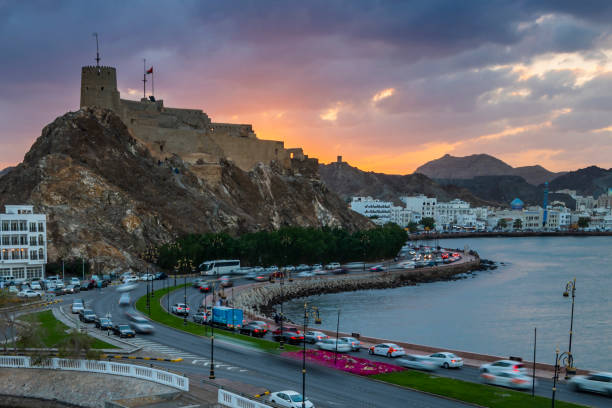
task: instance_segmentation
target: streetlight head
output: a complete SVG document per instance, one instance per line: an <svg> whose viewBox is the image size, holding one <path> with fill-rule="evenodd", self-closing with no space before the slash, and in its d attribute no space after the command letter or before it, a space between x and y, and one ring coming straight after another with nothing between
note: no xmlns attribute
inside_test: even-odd
<svg viewBox="0 0 612 408"><path fill-rule="evenodd" d="M564 297L569 297L569 295L568 291L564 291L563 294Z"/></svg>

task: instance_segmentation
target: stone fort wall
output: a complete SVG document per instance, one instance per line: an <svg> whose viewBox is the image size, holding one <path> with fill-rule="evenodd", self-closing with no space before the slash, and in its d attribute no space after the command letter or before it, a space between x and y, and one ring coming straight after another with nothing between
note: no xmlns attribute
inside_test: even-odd
<svg viewBox="0 0 612 408"><path fill-rule="evenodd" d="M162 100L152 101L144 98L139 101L121 99L117 86L115 68L88 66L82 68L80 106L98 106L110 109L119 115L133 135L144 143L155 157L163 160L175 153L188 163L204 167L199 174L216 174L212 166L222 158L230 159L239 167L246 171L251 170L259 162L267 163L275 161L288 170L303 161L309 160L308 167L312 168L312 161L317 159L308 159L301 149L285 149L284 142L258 139L250 124L214 123L203 110L171 108L165 107Z"/></svg>

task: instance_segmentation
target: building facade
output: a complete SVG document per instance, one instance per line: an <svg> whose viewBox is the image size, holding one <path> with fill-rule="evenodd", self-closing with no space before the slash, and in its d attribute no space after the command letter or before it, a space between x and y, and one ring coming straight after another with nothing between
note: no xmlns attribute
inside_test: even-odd
<svg viewBox="0 0 612 408"><path fill-rule="evenodd" d="M44 278L47 259L46 214L35 214L31 205L5 205L5 213L0 213L0 276L21 279Z"/></svg>
<svg viewBox="0 0 612 408"><path fill-rule="evenodd" d="M375 223L379 225L382 225L386 223L391 222L392 204L391 202L381 201L377 199L373 199L372 197L353 197L350 206L352 210L369 218Z"/></svg>
<svg viewBox="0 0 612 408"><path fill-rule="evenodd" d="M406 205L406 209L410 210L412 212L419 213L421 216L421 218L430 217L432 218L435 217L437 200L435 197L431 198L424 195L419 195L417 196L404 196L400 197L400 201L401 201Z"/></svg>

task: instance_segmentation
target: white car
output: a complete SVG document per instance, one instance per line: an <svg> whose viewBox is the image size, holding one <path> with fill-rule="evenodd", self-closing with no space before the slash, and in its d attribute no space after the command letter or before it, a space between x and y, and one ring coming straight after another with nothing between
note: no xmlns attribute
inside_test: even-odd
<svg viewBox="0 0 612 408"><path fill-rule="evenodd" d="M74 286L79 285L80 287L80 283L81 283L79 279L75 277L72 277L69 284L72 285L76 285Z"/></svg>
<svg viewBox="0 0 612 408"><path fill-rule="evenodd" d="M124 283L135 283L139 281L138 277L134 276L129 276L124 279Z"/></svg>
<svg viewBox="0 0 612 408"><path fill-rule="evenodd" d="M406 354L403 348L393 343L382 343L377 345L371 346L369 350L369 354L379 355L386 356L390 358L393 357L397 357L406 355Z"/></svg>
<svg viewBox="0 0 612 408"><path fill-rule="evenodd" d="M301 394L297 392L288 390L284 391L275 392L270 394L269 401L278 404L279 406L293 408L301 408L303 398ZM314 404L306 398L304 406L307 408L314 408Z"/></svg>
<svg viewBox="0 0 612 408"><path fill-rule="evenodd" d="M30 288L33 290L38 290L38 291L42 290L42 289L41 285L39 281L34 281L30 283Z"/></svg>
<svg viewBox="0 0 612 408"><path fill-rule="evenodd" d="M190 310L189 306L183 303L176 303L178 304L174 304L171 308L171 312L174 314L179 315L188 315L190 311Z"/></svg>
<svg viewBox="0 0 612 408"><path fill-rule="evenodd" d="M592 373L588 375L584 375L574 376L568 383L571 388L577 391L586 391L612 395L612 373L602 372L595 373Z"/></svg>
<svg viewBox="0 0 612 408"><path fill-rule="evenodd" d="M511 372L525 374L527 373L527 369L525 367L523 363L511 360L500 360L495 362L481 365L480 370L481 373L487 373L498 374L504 372Z"/></svg>
<svg viewBox="0 0 612 408"><path fill-rule="evenodd" d="M347 342L351 347L352 351L360 351L361 347L361 344L359 340L353 337L342 337L338 340L345 342Z"/></svg>
<svg viewBox="0 0 612 408"><path fill-rule="evenodd" d="M447 352L439 352L429 355L429 358L436 363L441 367L448 369L449 368L458 368L463 366L463 359L453 353Z"/></svg>
<svg viewBox="0 0 612 408"><path fill-rule="evenodd" d="M17 295L18 297L29 298L34 298L38 297L40 298L42 296L40 292L37 292L33 290L29 289L25 289L20 292L19 291Z"/></svg>
<svg viewBox="0 0 612 408"><path fill-rule="evenodd" d="M326 265L325 264L325 269L329 270L336 269L340 268L341 265L337 262L332 262Z"/></svg>
<svg viewBox="0 0 612 408"><path fill-rule="evenodd" d="M532 377L528 377L523 373L506 371L508 372L500 372L496 374L489 372L484 372L480 375L483 381L488 384L496 385L510 388L519 389L528 389L532 387L532 383L533 381Z"/></svg>
<svg viewBox="0 0 612 408"><path fill-rule="evenodd" d="M126 306L130 305L131 300L128 292L124 292L120 297L119 302L118 301L119 306Z"/></svg>
<svg viewBox="0 0 612 408"><path fill-rule="evenodd" d="M330 337L324 333L320 331L307 331L304 336L307 343L309 343L313 344L328 338Z"/></svg>
<svg viewBox="0 0 612 408"><path fill-rule="evenodd" d="M349 343L342 341L338 341L336 344L336 339L332 338L328 338L320 341L316 343L317 347L322 350L332 351L345 352L350 352L352 349Z"/></svg>
<svg viewBox="0 0 612 408"><path fill-rule="evenodd" d="M401 366L419 370L432 371L436 370L439 367L437 363L433 361L428 357L419 355L413 355L407 354L406 356L397 360L397 363Z"/></svg>
<svg viewBox="0 0 612 408"><path fill-rule="evenodd" d="M406 261L399 264L399 267L405 269L414 269L416 265L414 261Z"/></svg>
<svg viewBox="0 0 612 408"><path fill-rule="evenodd" d="M302 278L307 277L311 277L316 275L312 272L308 271L302 271L297 274L297 277L301 277Z"/></svg>
<svg viewBox="0 0 612 408"><path fill-rule="evenodd" d="M83 303L79 302L73 302L72 306L71 311L73 314L79 313L80 311L84 310L84 306Z"/></svg>
<svg viewBox="0 0 612 408"><path fill-rule="evenodd" d="M145 274L140 277L140 280L145 281L150 281L154 280L154 275L150 274Z"/></svg>

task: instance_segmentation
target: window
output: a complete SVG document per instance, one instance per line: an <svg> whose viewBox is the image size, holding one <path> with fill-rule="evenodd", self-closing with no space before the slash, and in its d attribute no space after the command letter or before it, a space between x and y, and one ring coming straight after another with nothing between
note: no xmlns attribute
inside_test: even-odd
<svg viewBox="0 0 612 408"><path fill-rule="evenodd" d="M18 231L18 222L16 221L11 221L11 231Z"/></svg>
<svg viewBox="0 0 612 408"><path fill-rule="evenodd" d="M20 243L20 246L27 246L28 244L28 239L27 235L20 235L19 239Z"/></svg>
<svg viewBox="0 0 612 408"><path fill-rule="evenodd" d="M22 279L25 278L25 273L24 268L13 268L12 273L13 271L13 276L18 279Z"/></svg>
<svg viewBox="0 0 612 408"><path fill-rule="evenodd" d="M8 260L8 250L4 249L2 251L2 259L4 260Z"/></svg>
<svg viewBox="0 0 612 408"><path fill-rule="evenodd" d="M2 237L2 241L1 241L3 246L7 246L10 245L10 237L7 235L3 235Z"/></svg>
<svg viewBox="0 0 612 408"><path fill-rule="evenodd" d="M26 273L27 271L27 275L26 275L28 279L37 278L41 278L42 276L42 268L38 267L28 267Z"/></svg>
<svg viewBox="0 0 612 408"><path fill-rule="evenodd" d="M23 220L20 220L19 223L19 230L22 231L27 231L27 221Z"/></svg>
<svg viewBox="0 0 612 408"><path fill-rule="evenodd" d="M19 237L16 235L12 235L11 238L11 245L19 245Z"/></svg>
<svg viewBox="0 0 612 408"><path fill-rule="evenodd" d="M36 246L37 244L36 236L31 236L30 239L30 246Z"/></svg>
<svg viewBox="0 0 612 408"><path fill-rule="evenodd" d="M38 244L39 246L43 246L44 244L44 239L42 234L39 234L38 239Z"/></svg>
<svg viewBox="0 0 612 408"><path fill-rule="evenodd" d="M43 222L39 222L38 225L38 232L44 232L44 224Z"/></svg>
<svg viewBox="0 0 612 408"><path fill-rule="evenodd" d="M35 250L34 250L30 252L30 259L32 260L36 260L38 259L37 255L37 251Z"/></svg>
<svg viewBox="0 0 612 408"><path fill-rule="evenodd" d="M29 231L31 232L35 232L37 231L36 227L36 223L32 222L31 224L30 222L30 227Z"/></svg>
<svg viewBox="0 0 612 408"><path fill-rule="evenodd" d="M11 230L9 228L9 221L5 220L6 221L2 221L2 231L7 231Z"/></svg>
<svg viewBox="0 0 612 408"><path fill-rule="evenodd" d="M38 254L39 260L44 260L44 252L42 248L41 248L38 250Z"/></svg>
<svg viewBox="0 0 612 408"><path fill-rule="evenodd" d="M9 268L0 268L0 276L11 276L11 273Z"/></svg>

